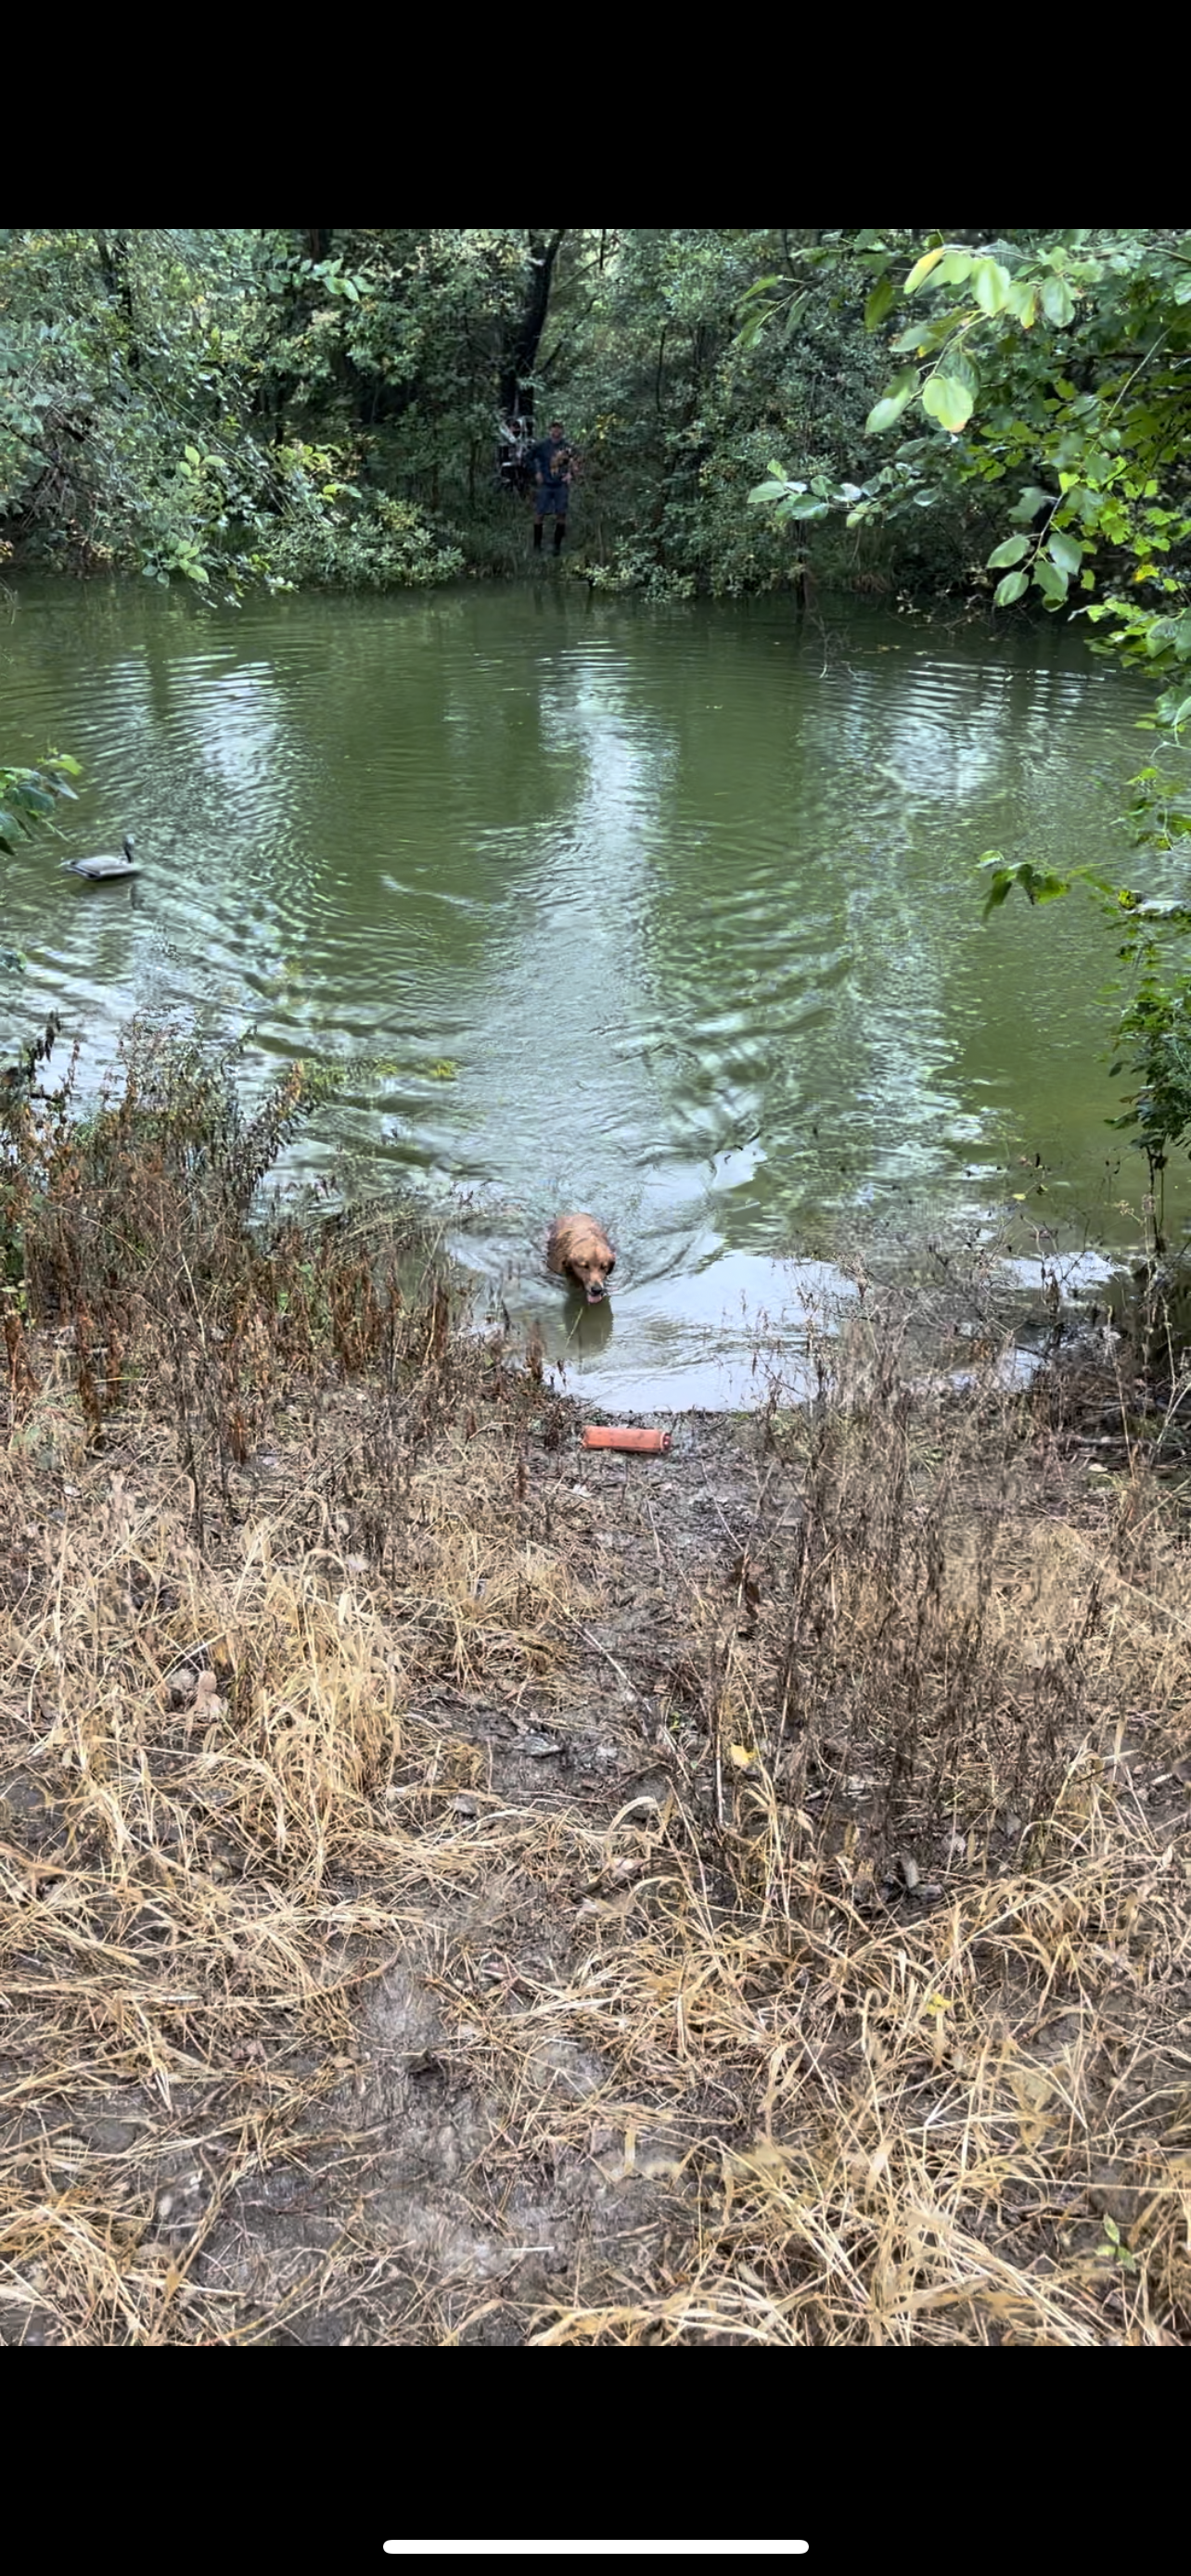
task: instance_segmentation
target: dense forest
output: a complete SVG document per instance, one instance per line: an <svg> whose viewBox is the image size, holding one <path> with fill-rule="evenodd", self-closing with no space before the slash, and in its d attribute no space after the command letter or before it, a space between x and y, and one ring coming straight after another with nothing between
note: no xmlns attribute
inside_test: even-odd
<svg viewBox="0 0 1191 2576"><path fill-rule="evenodd" d="M135 572L236 596L245 585L386 585L510 571L523 562L522 438L561 411L581 457L574 540L590 581L652 595L729 597L814 579L875 590L993 590L985 562L1009 507L1034 491L1027 527L1078 481L1080 538L1088 538L1096 452L1103 462L1095 541L1118 562L1148 536L1142 580L1181 558L1186 497L1186 375L1191 256L1179 234L956 234L931 246L898 232L589 232L534 227L433 232L0 232L0 555L81 572ZM749 502L775 466L792 478L797 532ZM1076 562L1069 545L1039 549L1039 599L1057 606Z"/></svg>
<svg viewBox="0 0 1191 2576"><path fill-rule="evenodd" d="M1019 469L1037 515L1076 481L1085 536L1088 489L1112 487L1113 505L1094 516L1100 545L1136 555L1142 502L1150 541L1142 577L1183 548L1191 249L1177 234L934 236L864 233L527 229L447 231L0 231L0 542L5 560L178 578L233 594L249 583L420 583L511 569L524 556L520 442L561 411L581 457L579 529L585 566L604 584L673 596L744 594L797 580L805 563L823 580L931 589L979 577L983 537L1018 493L995 485ZM797 487L798 548L749 502L777 462ZM1061 547L1039 589L1054 606L1075 563ZM1136 493L1115 459L1139 466Z"/></svg>
<svg viewBox="0 0 1191 2576"><path fill-rule="evenodd" d="M964 590L1009 604L1027 591L1052 610L1127 578L1130 628L1180 586L1186 551L1191 244L1168 232L909 235L902 232L499 229L444 231L0 231L0 555L7 564L135 572L236 597L250 584L418 584L518 570L526 558L524 444L560 413L579 455L572 551L595 584L657 597L737 596L807 581L884 593Z"/></svg>
<svg viewBox="0 0 1191 2576"><path fill-rule="evenodd" d="M560 409L581 459L569 551L598 585L658 597L737 596L816 579L875 590L955 585L969 574L997 517L985 491L958 487L897 525L848 526L824 497L860 485L879 458L865 424L888 376L887 328L866 325L867 255L839 236L782 232L497 229L449 231L57 231L0 233L0 557L85 573L128 571L236 597L250 584L418 584L519 570L528 550L518 443ZM776 459L815 490L825 525L792 535L747 501Z"/></svg>
<svg viewBox="0 0 1191 2576"><path fill-rule="evenodd" d="M814 440L816 462L846 467L879 375L880 359L833 287L800 340L743 361L734 351L740 300L775 260L774 236L493 230L445 232L16 232L0 236L0 524L7 554L89 571L115 567L235 593L250 583L417 584L511 569L523 552L524 505L511 483L504 420L545 421L548 405L563 405L583 453L583 552L617 583L730 592L786 578L790 548L743 508L779 434Z"/></svg>

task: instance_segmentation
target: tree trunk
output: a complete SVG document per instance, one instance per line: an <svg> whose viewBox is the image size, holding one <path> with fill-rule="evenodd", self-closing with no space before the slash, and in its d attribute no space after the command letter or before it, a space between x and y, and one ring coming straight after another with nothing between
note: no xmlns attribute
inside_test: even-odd
<svg viewBox="0 0 1191 2576"><path fill-rule="evenodd" d="M129 246L127 234L122 232L98 232L96 238L100 267L106 293L122 314L127 328L126 362L130 372L139 370L140 357L129 267Z"/></svg>
<svg viewBox="0 0 1191 2576"><path fill-rule="evenodd" d="M500 382L500 405L505 418L526 412L532 419L532 399L525 390L527 380L532 376L548 311L554 265L566 231L561 229L548 236L531 232L529 239L530 278L521 313L506 331Z"/></svg>

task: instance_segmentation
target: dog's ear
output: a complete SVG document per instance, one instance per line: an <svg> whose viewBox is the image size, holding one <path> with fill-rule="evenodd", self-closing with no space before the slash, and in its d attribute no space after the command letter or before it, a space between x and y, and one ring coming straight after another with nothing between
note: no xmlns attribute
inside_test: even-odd
<svg viewBox="0 0 1191 2576"><path fill-rule="evenodd" d="M616 1254L613 1249L605 1265L605 1271L606 1275L610 1275L615 1268L616 1264Z"/></svg>

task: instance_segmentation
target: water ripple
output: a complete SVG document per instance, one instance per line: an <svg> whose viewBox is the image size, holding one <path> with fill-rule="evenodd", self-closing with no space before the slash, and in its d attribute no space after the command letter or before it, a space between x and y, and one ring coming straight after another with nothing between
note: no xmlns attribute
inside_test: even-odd
<svg viewBox="0 0 1191 2576"><path fill-rule="evenodd" d="M914 1191L957 1205L988 1195L1014 1149L1038 1147L1060 1163L1073 1224L1123 1194L1105 1159L1097 1002L1103 964L1089 913L979 928L972 862L987 845L1110 862L1117 796L1101 779L1131 762L1137 693L1053 633L991 643L983 629L931 634L903 620L868 615L800 629L783 607L648 616L549 580L516 588L380 600L256 603L237 617L127 592L28 591L6 636L6 757L33 759L53 740L85 763L86 789L59 850L43 839L5 863L3 940L27 951L27 975L5 995L18 1033L58 1006L94 1080L135 1007L198 1012L209 1026L250 1030L249 1081L304 1053L343 1068L338 1098L293 1153L297 1173L339 1154L515 1207L518 1263L561 1201L596 1205L631 1249L615 1330L654 1367L674 1282L730 1255L766 1260ZM58 857L117 844L131 828L145 869L136 884L96 889L61 875ZM515 1256L499 1229L470 1237L497 1270Z"/></svg>

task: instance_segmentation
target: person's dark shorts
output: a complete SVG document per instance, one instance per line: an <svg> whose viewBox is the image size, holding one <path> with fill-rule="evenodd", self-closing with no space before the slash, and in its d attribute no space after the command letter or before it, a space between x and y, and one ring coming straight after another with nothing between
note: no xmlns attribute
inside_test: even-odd
<svg viewBox="0 0 1191 2576"><path fill-rule="evenodd" d="M534 514L540 519L552 514L560 518L566 518L569 496L569 486L564 482L553 484L547 482L534 488Z"/></svg>

